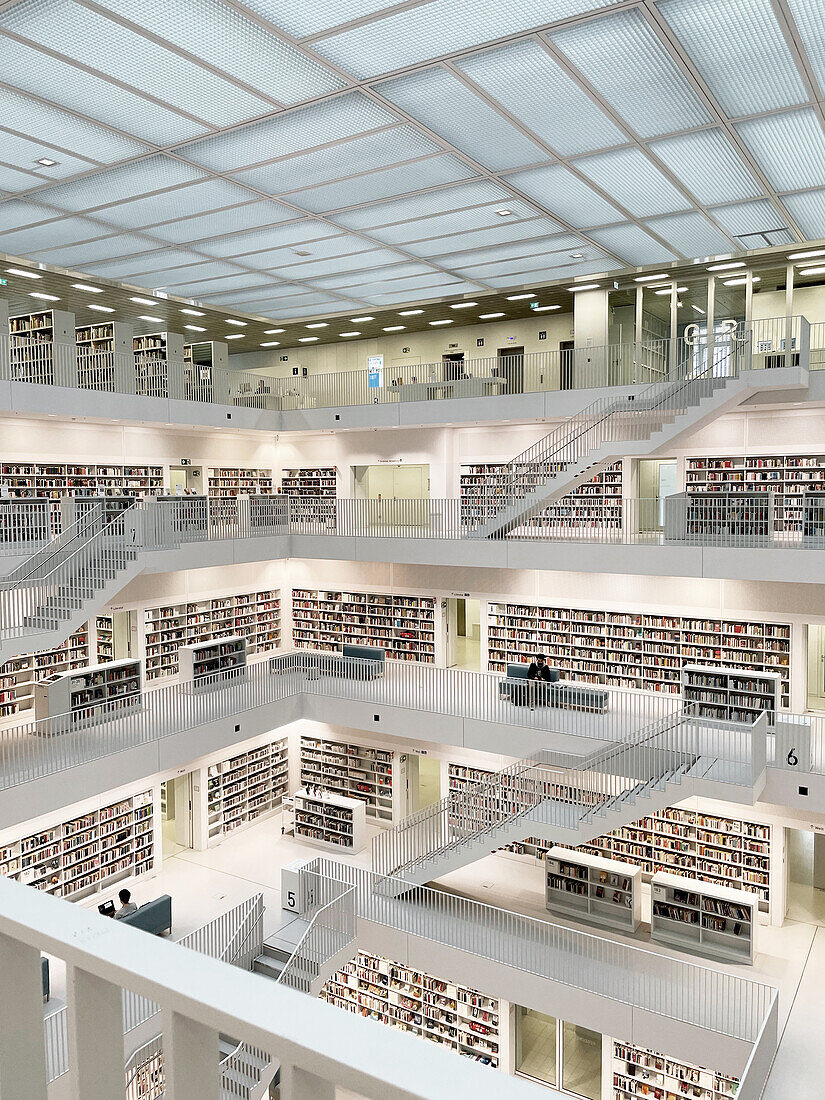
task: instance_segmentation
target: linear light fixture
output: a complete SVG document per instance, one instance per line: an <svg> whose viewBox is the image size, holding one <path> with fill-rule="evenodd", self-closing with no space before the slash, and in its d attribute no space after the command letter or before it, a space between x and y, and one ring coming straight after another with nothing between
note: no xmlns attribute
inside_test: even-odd
<svg viewBox="0 0 825 1100"><path fill-rule="evenodd" d="M456 310L468 308L477 306L479 304L474 301L469 301L467 302L455 303L450 305L450 309Z"/></svg>
<svg viewBox="0 0 825 1100"><path fill-rule="evenodd" d="M534 313L538 313L550 311L558 310L562 307L557 304L552 305L540 306L535 307L532 311Z"/></svg>
<svg viewBox="0 0 825 1100"><path fill-rule="evenodd" d="M692 307L694 311L704 316L706 311L699 306L692 303Z"/></svg>
<svg viewBox="0 0 825 1100"><path fill-rule="evenodd" d="M311 323L304 326L308 329L319 329L329 327L327 322L320 322L318 323Z"/></svg>
<svg viewBox="0 0 825 1100"><path fill-rule="evenodd" d="M46 157L41 157L36 160L35 163L44 167L53 167L59 164L56 160Z"/></svg>
<svg viewBox="0 0 825 1100"><path fill-rule="evenodd" d="M148 321L153 322L158 322L163 323L163 318L158 317L150 315L142 315L138 318Z"/></svg>
<svg viewBox="0 0 825 1100"><path fill-rule="evenodd" d="M479 315L479 319L487 320L500 318L506 315L502 312L495 312L482 315Z"/></svg>
<svg viewBox="0 0 825 1100"><path fill-rule="evenodd" d="M231 334L226 334L224 337L225 340L231 340L243 338L246 334L238 333Z"/></svg>
<svg viewBox="0 0 825 1100"><path fill-rule="evenodd" d="M404 317L420 315L424 313L424 309L413 309L411 310L399 311L399 315Z"/></svg>
<svg viewBox="0 0 825 1100"><path fill-rule="evenodd" d="M103 293L102 288L98 288L85 283L74 283L70 285L74 288L79 289L90 293L97 294Z"/></svg>
<svg viewBox="0 0 825 1100"><path fill-rule="evenodd" d="M89 303L86 308L93 310L107 313L111 313L115 312L115 309L101 304L93 303Z"/></svg>
<svg viewBox="0 0 825 1100"><path fill-rule="evenodd" d="M823 256L825 256L825 249L815 249L813 250L802 251L789 254L787 258L790 260L805 260Z"/></svg>
<svg viewBox="0 0 825 1100"><path fill-rule="evenodd" d="M821 275L821 274L825 273L825 266L815 266L813 267L803 268L797 273L801 276Z"/></svg>
<svg viewBox="0 0 825 1100"><path fill-rule="evenodd" d="M271 347L280 346L280 342L276 341L269 341L267 342L261 342L259 347Z"/></svg>
<svg viewBox="0 0 825 1100"><path fill-rule="evenodd" d="M641 283L651 282L666 279L668 276L664 273L657 274L650 274L637 277L634 278L634 282Z"/></svg>
<svg viewBox="0 0 825 1100"><path fill-rule="evenodd" d="M205 332L206 330L205 328L189 324L188 324L183 327L190 331L201 332Z"/></svg>
<svg viewBox="0 0 825 1100"><path fill-rule="evenodd" d="M38 292L31 292L29 295L35 298L50 301L60 301L61 299L57 296L51 295L46 293Z"/></svg>
<svg viewBox="0 0 825 1100"><path fill-rule="evenodd" d="M529 299L535 297L535 292L531 291L529 292L521 293L513 295L507 296L507 301L516 301Z"/></svg>
<svg viewBox="0 0 825 1100"><path fill-rule="evenodd" d="M655 292L657 296L663 296L671 294L673 289L672 287L668 287L663 289L657 290ZM685 286L676 286L676 293L682 293L686 292L688 288Z"/></svg>
<svg viewBox="0 0 825 1100"><path fill-rule="evenodd" d="M156 304L155 300L142 297L131 297L130 300L131 301L139 304L152 305Z"/></svg>
<svg viewBox="0 0 825 1100"><path fill-rule="evenodd" d="M200 317L205 316L204 312L189 308L181 308L180 311L183 314Z"/></svg>
<svg viewBox="0 0 825 1100"><path fill-rule="evenodd" d="M746 285L747 281L747 276L738 276L731 279L724 279L722 283L726 286L737 286ZM752 282L755 283L760 282L760 278L757 276L752 276Z"/></svg>
<svg viewBox="0 0 825 1100"><path fill-rule="evenodd" d="M353 331L338 333L339 337L345 338L358 336L361 335L361 332L356 330L357 331Z"/></svg>
<svg viewBox="0 0 825 1100"><path fill-rule="evenodd" d="M406 326L402 326L392 326L384 327L383 330L385 332L391 332L404 331L406 328Z"/></svg>
<svg viewBox="0 0 825 1100"><path fill-rule="evenodd" d="M582 284L571 286L567 288L568 292L573 292L586 291L600 288L600 284Z"/></svg>
<svg viewBox="0 0 825 1100"><path fill-rule="evenodd" d="M511 216L513 211L503 208L496 211L497 215L503 217Z"/></svg>
<svg viewBox="0 0 825 1100"><path fill-rule="evenodd" d="M313 342L319 340L319 337L314 336L310 337L299 338L299 342Z"/></svg>
<svg viewBox="0 0 825 1100"><path fill-rule="evenodd" d="M442 320L430 321L429 324L434 327L437 326L449 325L455 322L451 319L440 319Z"/></svg>
<svg viewBox="0 0 825 1100"><path fill-rule="evenodd" d="M284 333L286 330L282 328L274 328L276 329L264 330L264 334L271 335Z"/></svg>
<svg viewBox="0 0 825 1100"><path fill-rule="evenodd" d="M38 280L42 278L41 275L30 271L13 267L11 268L5 269L7 273L34 280Z"/></svg>
<svg viewBox="0 0 825 1100"><path fill-rule="evenodd" d="M373 316L362 316L360 317L352 318L350 319L352 323L364 323L375 320Z"/></svg>
<svg viewBox="0 0 825 1100"><path fill-rule="evenodd" d="M747 265L743 262L739 261L740 262L728 262L712 265L707 267L707 271L712 272L719 272L744 268Z"/></svg>
<svg viewBox="0 0 825 1100"><path fill-rule="evenodd" d="M232 325L240 327L246 327L248 322L230 318L225 318L225 322Z"/></svg>

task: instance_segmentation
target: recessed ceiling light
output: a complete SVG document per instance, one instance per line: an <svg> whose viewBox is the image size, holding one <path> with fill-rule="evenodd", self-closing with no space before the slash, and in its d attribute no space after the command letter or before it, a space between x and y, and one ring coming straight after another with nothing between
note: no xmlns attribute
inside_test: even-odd
<svg viewBox="0 0 825 1100"><path fill-rule="evenodd" d="M657 296L663 296L671 294L673 289L672 287L666 287L666 288L654 291ZM682 293L686 292L688 288L684 286L680 286L676 288L677 293Z"/></svg>
<svg viewBox="0 0 825 1100"><path fill-rule="evenodd" d="M404 317L420 315L424 313L424 309L413 309L411 310L399 311L399 315Z"/></svg>
<svg viewBox="0 0 825 1100"><path fill-rule="evenodd" d="M513 295L507 296L507 301L516 301L529 299L535 297L535 292L531 291L529 292L521 293Z"/></svg>
<svg viewBox="0 0 825 1100"><path fill-rule="evenodd" d="M569 292L575 292L591 290L595 289L599 289L600 284L579 284L567 288Z"/></svg>
<svg viewBox="0 0 825 1100"><path fill-rule="evenodd" d="M328 323L321 322L319 323L311 323L304 326L308 329L318 329L328 327Z"/></svg>
<svg viewBox="0 0 825 1100"><path fill-rule="evenodd" d="M92 310L103 312L110 313L116 312L114 308L95 303L90 303L85 307Z"/></svg>
<svg viewBox="0 0 825 1100"><path fill-rule="evenodd" d="M806 268L800 269L798 273L801 276L819 275L825 273L825 266L815 266Z"/></svg>
<svg viewBox="0 0 825 1100"><path fill-rule="evenodd" d="M790 254L786 257L790 260L805 260L823 256L825 256L825 249L816 249L814 250L803 251Z"/></svg>
<svg viewBox="0 0 825 1100"><path fill-rule="evenodd" d="M259 343L261 347L269 347L280 346L280 342L274 341L270 341L266 342Z"/></svg>
<svg viewBox="0 0 825 1100"><path fill-rule="evenodd" d="M79 289L90 293L97 294L103 293L102 288L98 288L84 283L74 283L70 285L74 288Z"/></svg>
<svg viewBox="0 0 825 1100"><path fill-rule="evenodd" d="M205 316L204 312L189 308L181 308L180 311L183 314L200 317Z"/></svg>
<svg viewBox="0 0 825 1100"><path fill-rule="evenodd" d="M503 217L512 216L512 211L505 208L496 210L497 215Z"/></svg>
<svg viewBox="0 0 825 1100"><path fill-rule="evenodd" d="M163 318L158 317L150 315L142 315L138 318L148 321L153 322L163 322Z"/></svg>
<svg viewBox="0 0 825 1100"><path fill-rule="evenodd" d="M495 312L493 313L479 315L479 319L494 319L502 317L506 315L502 312Z"/></svg>
<svg viewBox="0 0 825 1100"><path fill-rule="evenodd" d="M339 337L354 337L362 334L360 331L351 331L347 332L338 333Z"/></svg>
<svg viewBox="0 0 825 1100"><path fill-rule="evenodd" d="M51 301L58 301L61 299L57 296L51 295L46 293L38 292L31 292L30 296L40 299Z"/></svg>
<svg viewBox="0 0 825 1100"><path fill-rule="evenodd" d="M556 310L560 310L561 306L557 304L553 304L555 305L539 306L535 307L531 312L537 313Z"/></svg>
<svg viewBox="0 0 825 1100"><path fill-rule="evenodd" d="M651 282L666 279L668 276L664 273L660 273L656 274L649 274L637 277L634 278L634 281L640 283Z"/></svg>
<svg viewBox="0 0 825 1100"><path fill-rule="evenodd" d="M706 311L697 305L693 304L692 307L694 311L704 316Z"/></svg>
<svg viewBox="0 0 825 1100"><path fill-rule="evenodd" d="M432 326L441 326L450 324L454 323L452 319L443 319L441 320L431 321L428 323Z"/></svg>
<svg viewBox="0 0 825 1100"><path fill-rule="evenodd" d="M313 342L319 340L319 337L312 336L314 337L309 337L299 338L299 342Z"/></svg>
<svg viewBox="0 0 825 1100"><path fill-rule="evenodd" d="M231 334L226 334L224 337L225 340L230 340L242 338L246 335L245 334L239 333L233 333Z"/></svg>
<svg viewBox="0 0 825 1100"><path fill-rule="evenodd" d="M156 304L154 300L141 297L131 297L130 301L141 304L152 305Z"/></svg>
<svg viewBox="0 0 825 1100"><path fill-rule="evenodd" d="M385 332L393 332L405 330L405 326L399 326L392 326L384 327L383 330Z"/></svg>
<svg viewBox="0 0 825 1100"><path fill-rule="evenodd" d="M450 308L454 310L469 308L474 307L478 305L478 303L474 301L470 301L466 302L456 303L450 305Z"/></svg>
<svg viewBox="0 0 825 1100"><path fill-rule="evenodd" d="M747 265L743 262L727 262L708 266L707 269L710 272L715 272L731 270L743 268Z"/></svg>
<svg viewBox="0 0 825 1100"><path fill-rule="evenodd" d="M578 252L574 252L569 254L569 258L578 260L584 258L584 253Z"/></svg>
<svg viewBox="0 0 825 1100"><path fill-rule="evenodd" d="M722 283L726 286L738 286L747 284L747 276L738 276L731 279L724 279ZM752 276L752 283L760 282L760 278L757 276Z"/></svg>
<svg viewBox="0 0 825 1100"><path fill-rule="evenodd" d="M48 157L43 157L37 159L35 163L45 167L52 167L56 166L60 163Z"/></svg>
<svg viewBox="0 0 825 1100"><path fill-rule="evenodd" d="M205 332L206 330L205 328L196 326L194 325L188 324L183 327L190 331L201 332Z"/></svg>
<svg viewBox="0 0 825 1100"><path fill-rule="evenodd" d="M283 334L286 330L282 328L274 328L276 329L264 330L264 333L269 335L276 334Z"/></svg>
<svg viewBox="0 0 825 1100"><path fill-rule="evenodd" d="M30 279L42 279L41 275L27 270L16 268L9 268L5 271L11 274Z"/></svg>
<svg viewBox="0 0 825 1100"><path fill-rule="evenodd" d="M299 256L305 257L311 255L311 251L304 249L292 249L293 254Z"/></svg>
<svg viewBox="0 0 825 1100"><path fill-rule="evenodd" d="M375 320L373 316L360 316L362 317L351 318L351 323L363 323Z"/></svg>
<svg viewBox="0 0 825 1100"><path fill-rule="evenodd" d="M225 318L225 322L229 324L241 327L246 327L248 323L244 321L229 318Z"/></svg>

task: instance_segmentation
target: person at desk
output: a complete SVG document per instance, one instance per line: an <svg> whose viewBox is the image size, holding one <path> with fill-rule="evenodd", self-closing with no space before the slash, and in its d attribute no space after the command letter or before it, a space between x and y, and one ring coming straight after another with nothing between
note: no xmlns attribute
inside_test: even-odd
<svg viewBox="0 0 825 1100"><path fill-rule="evenodd" d="M113 919L118 920L137 912L138 906L131 902L131 894L128 889L124 888L119 891L118 897L121 903L121 907L117 911L113 913Z"/></svg>
<svg viewBox="0 0 825 1100"><path fill-rule="evenodd" d="M553 678L546 662L546 656L543 654L537 654L528 669L527 677L528 681L551 682ZM528 685L530 709L534 709L537 695L547 689L537 687L537 683Z"/></svg>

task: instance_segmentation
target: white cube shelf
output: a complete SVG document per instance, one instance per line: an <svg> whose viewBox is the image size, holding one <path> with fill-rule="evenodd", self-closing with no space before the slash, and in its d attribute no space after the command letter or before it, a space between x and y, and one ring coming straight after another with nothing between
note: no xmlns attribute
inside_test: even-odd
<svg viewBox="0 0 825 1100"><path fill-rule="evenodd" d="M752 964L756 953L756 938L758 919L758 898L748 892L666 873L657 873L651 879L651 940L682 950L727 962Z"/></svg>
<svg viewBox="0 0 825 1100"><path fill-rule="evenodd" d="M362 801L332 794L324 791L311 794L304 787L294 794L293 803L295 839L301 842L328 849L339 851L343 848L354 853L363 850L366 845L366 808Z"/></svg>
<svg viewBox="0 0 825 1100"><path fill-rule="evenodd" d="M545 856L546 878L546 908L563 916L586 921L617 930L635 932L641 921L641 869L618 861L564 848L551 847Z"/></svg>
<svg viewBox="0 0 825 1100"><path fill-rule="evenodd" d="M54 675L35 685L35 717L37 721L62 716L73 724L110 720L114 712L117 716L141 706L141 661L127 658Z"/></svg>
<svg viewBox="0 0 825 1100"><path fill-rule="evenodd" d="M246 639L239 635L232 635L227 637L181 646L178 652L180 681L191 685L192 690L198 692L224 686L231 681L239 681L245 677L247 660Z"/></svg>

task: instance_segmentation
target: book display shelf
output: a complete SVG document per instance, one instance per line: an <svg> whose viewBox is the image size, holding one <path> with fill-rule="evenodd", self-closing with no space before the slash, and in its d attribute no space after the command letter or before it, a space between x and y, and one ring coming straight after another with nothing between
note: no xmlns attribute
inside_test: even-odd
<svg viewBox="0 0 825 1100"><path fill-rule="evenodd" d="M77 354L77 373L78 385L85 389L104 390L108 392L117 391L116 356L127 355L130 367L133 354L133 327L125 322L110 321L96 324L77 327L75 331Z"/></svg>
<svg viewBox="0 0 825 1100"><path fill-rule="evenodd" d="M353 853L361 852L366 845L366 808L364 802L312 787L311 792L305 788L299 789L293 797L294 835L297 841L324 848L336 850L346 849Z"/></svg>
<svg viewBox="0 0 825 1100"><path fill-rule="evenodd" d="M144 396L166 397L173 396L169 392L170 378L176 376L183 378L184 344L182 335L169 332L158 332L135 337L133 343L135 360L136 394Z"/></svg>
<svg viewBox="0 0 825 1100"><path fill-rule="evenodd" d="M230 681L240 680L245 674L247 659L245 638L235 635L207 642L202 642L191 645L181 646L178 652L180 680L191 685L193 691L204 691L216 686L221 686Z"/></svg>
<svg viewBox="0 0 825 1100"><path fill-rule="evenodd" d="M717 668L699 665L685 665L682 671L682 696L685 703L694 704L697 714L704 719L746 723L753 723L764 710L771 716L776 713L781 685L781 679L778 673L754 672L722 667Z"/></svg>
<svg viewBox="0 0 825 1100"><path fill-rule="evenodd" d="M0 718L34 708L35 684L55 674L88 666L90 657L88 624L84 624L55 649L17 655L0 667Z"/></svg>
<svg viewBox="0 0 825 1100"><path fill-rule="evenodd" d="M114 660L114 623L112 615L98 614L95 620L95 632L97 661L102 664Z"/></svg>
<svg viewBox="0 0 825 1100"><path fill-rule="evenodd" d="M576 851L552 846L545 855L546 877L546 908L563 916L586 921L616 930L634 933L641 922L641 869L624 863Z"/></svg>
<svg viewBox="0 0 825 1100"><path fill-rule="evenodd" d="M180 647L237 635L245 639L247 655L277 650L281 643L280 616L280 594L278 590L264 590L250 593L144 609L144 646L147 681L178 673Z"/></svg>
<svg viewBox="0 0 825 1100"><path fill-rule="evenodd" d="M281 493L290 498L290 510L291 518L296 521L335 523L336 515L334 502L337 498L338 472L336 467L301 467L284 469L281 484Z"/></svg>
<svg viewBox="0 0 825 1100"><path fill-rule="evenodd" d="M773 516L773 530L780 532L801 531L803 524L803 493L813 491L825 491L825 454L775 455L691 457L686 458L686 489L688 493L708 491L777 493L784 495L784 500L779 500Z"/></svg>
<svg viewBox="0 0 825 1100"><path fill-rule="evenodd" d="M109 888L122 879L147 873L154 867L153 810L152 790L147 790L19 839L5 842L0 848L0 873L21 883L30 885L62 898L77 900Z"/></svg>
<svg viewBox="0 0 825 1100"><path fill-rule="evenodd" d="M391 823L393 816L393 752L346 742L336 741L301 735L301 784L306 787L322 788L330 792L364 802L366 809L366 816L374 820Z"/></svg>
<svg viewBox="0 0 825 1100"><path fill-rule="evenodd" d="M611 858L639 867L646 878L658 872L666 872L750 892L758 897L760 912L769 913L771 899L772 825L672 807L579 846L576 851ZM507 851L543 860L551 845L546 841L530 838L525 841L508 845Z"/></svg>
<svg viewBox="0 0 825 1100"><path fill-rule="evenodd" d="M528 662L536 651L547 653L549 665L560 669L563 677L612 686L678 694L681 689L681 676L684 665L696 663L759 672L777 672L781 679L780 706L787 709L790 704L790 624L784 623L649 614L510 603L488 604L488 668L503 673L508 663Z"/></svg>
<svg viewBox="0 0 825 1100"><path fill-rule="evenodd" d="M670 495L665 500L665 539L671 541L750 548L770 545L775 527L775 501L773 495L765 492L745 491L734 493L724 491L706 492L694 491L687 493Z"/></svg>
<svg viewBox="0 0 825 1100"><path fill-rule="evenodd" d="M56 673L35 685L35 719L39 721L60 716L68 716L72 726L110 720L135 710L141 704L141 665L139 660L128 658L86 667L79 670Z"/></svg>
<svg viewBox="0 0 825 1100"><path fill-rule="evenodd" d="M208 834L211 839L218 838L279 808L288 790L288 741L285 737L209 766L207 770L208 812Z"/></svg>
<svg viewBox="0 0 825 1100"><path fill-rule="evenodd" d="M358 592L305 589L292 589L293 643L296 648L308 648L339 652L344 642L382 648L390 658L435 663L435 599L431 597Z"/></svg>
<svg viewBox="0 0 825 1100"><path fill-rule="evenodd" d="M208 496L233 497L240 495L271 495L273 491L273 479L271 470L230 467L221 467L217 468L209 468L207 472Z"/></svg>
<svg viewBox="0 0 825 1100"><path fill-rule="evenodd" d="M124 496L139 498L162 493L164 489L164 468L159 465L81 464L65 463L36 463L4 459L0 465L0 476L12 499L48 498L56 500L66 496L89 497Z"/></svg>
<svg viewBox="0 0 825 1100"><path fill-rule="evenodd" d="M75 324L73 314L60 310L48 309L27 314L12 316L8 322L10 342L10 380L51 385L56 383L67 385L72 381L75 356Z"/></svg>
<svg viewBox="0 0 825 1100"><path fill-rule="evenodd" d="M507 1026L507 1019L500 1020L499 1001L474 990L408 967L379 956L360 951L355 960L346 964L326 983L319 996L337 1007L419 1036L488 1066L498 1067L501 1047L500 1026Z"/></svg>
<svg viewBox="0 0 825 1100"><path fill-rule="evenodd" d="M659 871L651 879L652 912L650 940L726 962L752 965L756 951L756 937L758 918L758 902L752 893L710 883L706 883Z"/></svg>
<svg viewBox="0 0 825 1100"><path fill-rule="evenodd" d="M732 1100L738 1091L739 1079L719 1072L714 1072L683 1061L664 1056L654 1051L614 1039L613 1044L612 1081L615 1100L623 1100L643 1096L667 1100L678 1100L686 1096L693 1100Z"/></svg>
<svg viewBox="0 0 825 1100"><path fill-rule="evenodd" d="M516 530L516 534L536 536L541 533L541 529L585 534L589 531L610 529L621 530L623 518L622 495L622 463L617 462L599 473L589 481L527 521ZM508 465L500 463L476 463L460 467L460 509L462 525L469 526L480 524L493 517L510 493Z"/></svg>

